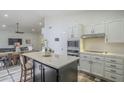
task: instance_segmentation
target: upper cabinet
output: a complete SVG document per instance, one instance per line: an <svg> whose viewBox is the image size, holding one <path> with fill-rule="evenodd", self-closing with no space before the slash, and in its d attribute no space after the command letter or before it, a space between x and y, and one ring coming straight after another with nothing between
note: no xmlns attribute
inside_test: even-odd
<svg viewBox="0 0 124 93"><path fill-rule="evenodd" d="M105 29L104 24L94 24L92 25L88 25L84 27L84 31L83 34L94 34L105 33Z"/></svg>
<svg viewBox="0 0 124 93"><path fill-rule="evenodd" d="M116 20L108 22L106 24L106 43L124 43L124 20Z"/></svg>
<svg viewBox="0 0 124 93"><path fill-rule="evenodd" d="M83 25L79 24L75 24L77 25L70 26L68 29L68 39L73 38L75 38L80 39L80 38L83 33Z"/></svg>

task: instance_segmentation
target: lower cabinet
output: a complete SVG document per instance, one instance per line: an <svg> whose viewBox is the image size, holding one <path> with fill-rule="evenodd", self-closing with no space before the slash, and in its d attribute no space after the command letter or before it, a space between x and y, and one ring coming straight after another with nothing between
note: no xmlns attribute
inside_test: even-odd
<svg viewBox="0 0 124 93"><path fill-rule="evenodd" d="M104 72L103 74L104 68L104 62L102 57L87 55L85 55L81 54L80 63L80 68L79 66L80 70L96 75L103 76ZM85 57L86 56L88 57Z"/></svg>
<svg viewBox="0 0 124 93"><path fill-rule="evenodd" d="M123 59L119 58L105 58L106 61L105 64L104 68L105 66L104 73L105 73L104 77L108 79L113 81L120 82L124 81L124 68Z"/></svg>
<svg viewBox="0 0 124 93"><path fill-rule="evenodd" d="M35 71L34 69L35 73L34 71L35 75L34 78L35 80L33 81L38 82L52 82L50 81L55 82L56 82L57 78L56 76L57 76L56 70L52 68L48 67L37 62L34 63L35 67Z"/></svg>
<svg viewBox="0 0 124 93"><path fill-rule="evenodd" d="M86 54L80 54L80 64L79 69L81 70L92 74L95 75L102 77L107 80L113 81L120 82L124 81L124 59L120 58L116 58L110 57L104 56L106 57L99 56L89 55L91 54L87 55L89 54L84 55Z"/></svg>
<svg viewBox="0 0 124 93"><path fill-rule="evenodd" d="M86 72L90 72L91 68L91 62L87 60L82 60L81 58L80 63L80 67L78 68Z"/></svg>
<svg viewBox="0 0 124 93"><path fill-rule="evenodd" d="M39 62L34 62L35 68L34 69L36 70L33 70L33 73L36 75L32 77L35 77L33 78L34 80L32 81L41 82L42 80L42 75L41 68L41 64L37 63Z"/></svg>
<svg viewBox="0 0 124 93"><path fill-rule="evenodd" d="M105 71L105 78L106 78L110 80L118 82L122 82L123 80L123 76L115 73L110 73L112 72Z"/></svg>
<svg viewBox="0 0 124 93"><path fill-rule="evenodd" d="M97 62L93 62L91 68L91 73L96 75L103 76L103 75L104 63L103 65L104 61L103 63L101 62L102 63L95 61Z"/></svg>

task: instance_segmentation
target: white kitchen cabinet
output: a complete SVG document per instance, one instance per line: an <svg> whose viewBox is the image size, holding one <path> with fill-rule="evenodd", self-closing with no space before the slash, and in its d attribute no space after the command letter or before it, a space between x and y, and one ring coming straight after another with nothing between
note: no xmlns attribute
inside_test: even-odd
<svg viewBox="0 0 124 93"><path fill-rule="evenodd" d="M80 40L80 38L83 33L83 25L79 24L75 24L77 25L73 25L69 27L68 28L68 39L73 38L79 38Z"/></svg>
<svg viewBox="0 0 124 93"><path fill-rule="evenodd" d="M80 54L80 64L79 69L86 72L91 72L91 66L90 55L82 54Z"/></svg>
<svg viewBox="0 0 124 93"><path fill-rule="evenodd" d="M96 75L103 76L104 70L104 57L96 56L91 56L92 64L91 69L91 73Z"/></svg>
<svg viewBox="0 0 124 93"><path fill-rule="evenodd" d="M103 76L103 71L104 65L102 63L94 62L93 62L91 70L92 72L91 73L96 75Z"/></svg>
<svg viewBox="0 0 124 93"><path fill-rule="evenodd" d="M109 43L124 43L124 20L116 20L114 21L113 21L106 23L106 42Z"/></svg>
<svg viewBox="0 0 124 93"><path fill-rule="evenodd" d="M91 73L96 75L103 76L104 70L104 61L100 61L96 60L97 61L93 61L92 64L91 69Z"/></svg>
<svg viewBox="0 0 124 93"><path fill-rule="evenodd" d="M105 74L105 78L106 78L113 81L119 82L123 82L124 81L124 77L122 75L114 74L116 73L107 72L106 70Z"/></svg>
<svg viewBox="0 0 124 93"><path fill-rule="evenodd" d="M102 77L107 80L116 81L116 82L120 82L124 81L124 60L123 58L115 57L102 56L98 55L85 54L81 53L80 56L80 65L79 70L81 70L89 73L95 75Z"/></svg>
<svg viewBox="0 0 124 93"><path fill-rule="evenodd" d="M94 30L95 35L96 34L101 33L105 33L105 25L103 24L96 24L96 26L95 24L93 28Z"/></svg>
<svg viewBox="0 0 124 93"><path fill-rule="evenodd" d="M82 54L80 54L80 70L90 73L94 74L95 75L103 76L104 67L104 63L103 59L105 58L102 57L94 56Z"/></svg>
<svg viewBox="0 0 124 93"><path fill-rule="evenodd" d="M93 26L92 25L88 25L84 27L84 31L83 34L93 34Z"/></svg>
<svg viewBox="0 0 124 93"><path fill-rule="evenodd" d="M91 62L87 60L82 60L81 58L80 62L80 66L79 69L86 72L92 72L90 71L91 69Z"/></svg>
<svg viewBox="0 0 124 93"><path fill-rule="evenodd" d="M94 24L92 25L88 25L84 27L84 33L82 34L98 34L105 33L105 25L103 24Z"/></svg>
<svg viewBox="0 0 124 93"><path fill-rule="evenodd" d="M124 60L121 58L115 58L111 57L113 58L109 57L105 57L105 62L104 69L105 67L104 71L105 75L104 78L106 78L110 80L119 82L124 81L124 62L123 64Z"/></svg>

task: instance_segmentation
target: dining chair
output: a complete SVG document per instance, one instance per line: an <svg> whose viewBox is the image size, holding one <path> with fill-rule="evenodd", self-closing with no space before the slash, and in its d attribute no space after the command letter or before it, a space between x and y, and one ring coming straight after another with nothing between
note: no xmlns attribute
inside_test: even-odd
<svg viewBox="0 0 124 93"><path fill-rule="evenodd" d="M8 53L7 59L8 59L9 66L10 66L14 65L12 53Z"/></svg>
<svg viewBox="0 0 124 93"><path fill-rule="evenodd" d="M21 55L20 56L21 69L21 73L20 82L27 82L31 80L32 80L33 76L32 77L33 71L33 66L31 60L26 60L28 59Z"/></svg>
<svg viewBox="0 0 124 93"><path fill-rule="evenodd" d="M0 57L0 70L2 68L3 70L5 63L4 65L4 61L3 57Z"/></svg>

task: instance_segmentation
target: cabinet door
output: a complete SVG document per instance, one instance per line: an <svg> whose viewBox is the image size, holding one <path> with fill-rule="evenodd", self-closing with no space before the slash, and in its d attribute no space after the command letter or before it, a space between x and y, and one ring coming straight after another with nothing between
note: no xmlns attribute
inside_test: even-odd
<svg viewBox="0 0 124 93"><path fill-rule="evenodd" d="M82 30L83 30L83 26L80 24L76 25L73 26L73 30L74 38L80 38L83 33Z"/></svg>
<svg viewBox="0 0 124 93"><path fill-rule="evenodd" d="M42 70L41 72L42 68L41 64L35 61L34 64L34 68L35 66L34 71L34 75L35 73L34 77L34 81L37 82L42 82Z"/></svg>
<svg viewBox="0 0 124 93"><path fill-rule="evenodd" d="M97 62L92 62L91 71L91 73L96 75L103 76L104 67L104 63L102 61L100 62L95 61Z"/></svg>
<svg viewBox="0 0 124 93"><path fill-rule="evenodd" d="M98 24L94 25L93 29L94 27L94 33L97 34L101 33L105 33L105 28L104 24Z"/></svg>
<svg viewBox="0 0 124 93"><path fill-rule="evenodd" d="M79 69L86 72L90 72L91 66L90 61L86 60L80 60L80 65Z"/></svg>
<svg viewBox="0 0 124 93"><path fill-rule="evenodd" d="M123 21L121 20L117 20L119 21L115 21L107 23L107 29L106 34L107 32L107 38L106 36L107 41L105 42L114 43L119 43L124 42L124 35L123 37L124 33L124 28Z"/></svg>
<svg viewBox="0 0 124 93"><path fill-rule="evenodd" d="M91 25L87 25L89 26L85 26L84 29L84 33L82 34L93 34L94 33L93 26Z"/></svg>
<svg viewBox="0 0 124 93"><path fill-rule="evenodd" d="M42 77L44 82L56 82L57 78L57 74L56 70L47 66L43 65L42 68L43 71L41 72L43 73Z"/></svg>
<svg viewBox="0 0 124 93"><path fill-rule="evenodd" d="M76 25L75 25L68 27L68 39L73 38L80 38L83 33L83 25L79 24L78 24Z"/></svg>

